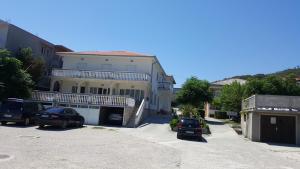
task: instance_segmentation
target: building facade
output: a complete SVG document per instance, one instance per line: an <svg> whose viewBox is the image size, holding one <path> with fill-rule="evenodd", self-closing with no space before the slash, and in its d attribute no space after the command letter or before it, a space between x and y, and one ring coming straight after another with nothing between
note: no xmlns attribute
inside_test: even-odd
<svg viewBox="0 0 300 169"><path fill-rule="evenodd" d="M58 52L57 54L62 57L63 64L61 69L52 69L50 91L54 92L62 94L68 94L63 97L71 97L72 94L78 98L83 97L97 97L99 104L95 103L96 109L103 107L107 107L106 112L117 111L108 107L114 107L119 104L117 100L125 100L125 106L122 104L123 119L123 125L127 125L130 119L142 106L144 111L140 110L142 114L145 112L157 112L162 111L167 112L171 112L171 104L173 89L173 85L175 81L173 77L166 74L163 68L159 62L156 56L142 54L124 51L94 51L90 52ZM92 124L101 124L101 120L97 121L99 119L97 116L105 118L101 110L99 110L100 114L96 116ZM76 103L81 101L75 101L69 98L68 102ZM134 101L134 105L128 106L128 98L130 102ZM126 110L126 107L131 107L132 110ZM115 98L114 104L110 101ZM109 101L105 104L105 99Z"/></svg>
<svg viewBox="0 0 300 169"><path fill-rule="evenodd" d="M291 144L295 144L300 145L300 96L287 96L265 95L254 95L242 101L241 122L241 126L243 135L247 138L254 141L271 142L276 143Z"/></svg>
<svg viewBox="0 0 300 169"><path fill-rule="evenodd" d="M6 49L13 52L15 54L19 52L23 48L32 48L33 57L40 57L44 60L46 64L46 68L44 73L45 75L44 77L38 85L40 88L49 89L49 80L48 76L53 68L61 68L62 64L62 61L60 56L55 53L58 52L70 52L73 51L61 45L55 45L33 34L14 25L4 21L0 20L0 49Z"/></svg>

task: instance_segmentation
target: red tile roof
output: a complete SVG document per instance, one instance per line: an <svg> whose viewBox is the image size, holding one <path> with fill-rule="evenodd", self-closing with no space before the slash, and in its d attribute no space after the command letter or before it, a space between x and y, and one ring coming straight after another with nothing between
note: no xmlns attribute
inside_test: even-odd
<svg viewBox="0 0 300 169"><path fill-rule="evenodd" d="M81 52L57 52L63 54L68 54L85 55L91 55L108 56L154 56L152 55L148 55L134 52L124 51L83 51Z"/></svg>

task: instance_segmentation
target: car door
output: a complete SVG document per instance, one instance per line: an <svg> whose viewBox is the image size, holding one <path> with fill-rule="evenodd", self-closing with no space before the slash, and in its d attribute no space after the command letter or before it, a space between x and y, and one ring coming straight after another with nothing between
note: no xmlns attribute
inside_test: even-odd
<svg viewBox="0 0 300 169"><path fill-rule="evenodd" d="M64 112L64 116L66 121L67 119L68 123L73 124L74 122L72 115L73 114L72 109L68 108L66 108Z"/></svg>
<svg viewBox="0 0 300 169"><path fill-rule="evenodd" d="M74 115L73 116L73 117L75 124L80 124L81 118L81 117L77 111L73 109L72 110Z"/></svg>

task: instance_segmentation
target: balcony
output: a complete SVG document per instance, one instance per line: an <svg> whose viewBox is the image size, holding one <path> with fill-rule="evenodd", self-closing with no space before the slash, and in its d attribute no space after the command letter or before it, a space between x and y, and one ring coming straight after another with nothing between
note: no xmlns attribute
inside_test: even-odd
<svg viewBox="0 0 300 169"><path fill-rule="evenodd" d="M242 110L245 111L283 111L296 112L300 112L300 96L285 96L267 95L254 95L242 101Z"/></svg>
<svg viewBox="0 0 300 169"><path fill-rule="evenodd" d="M158 89L161 90L169 90L170 92L171 88L171 83L169 82L158 82Z"/></svg>
<svg viewBox="0 0 300 169"><path fill-rule="evenodd" d="M47 92L41 91L33 91L32 94L32 100L41 102L58 103L74 104L95 105L115 106L120 107L134 107L135 105L135 100L131 98L123 96L107 95L100 95L86 94L66 93Z"/></svg>
<svg viewBox="0 0 300 169"><path fill-rule="evenodd" d="M135 81L150 81L150 75L146 74L147 73L128 72L119 72L99 71L93 71L81 70L61 69L53 69L52 72L52 76L55 77L61 77L80 78L94 79L109 80L116 80Z"/></svg>

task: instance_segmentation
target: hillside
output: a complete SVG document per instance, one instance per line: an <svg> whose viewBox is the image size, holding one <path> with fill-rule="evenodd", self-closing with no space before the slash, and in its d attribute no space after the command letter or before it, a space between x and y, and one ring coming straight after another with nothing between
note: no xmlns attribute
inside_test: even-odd
<svg viewBox="0 0 300 169"><path fill-rule="evenodd" d="M273 75L278 76L284 77L290 74L294 74L298 77L300 77L300 68L298 65L297 67L289 69L283 70L284 71L279 71L274 73L268 74L263 74L247 75L243 75L231 77L234 78L247 79L253 77L258 78L262 78L264 77Z"/></svg>

